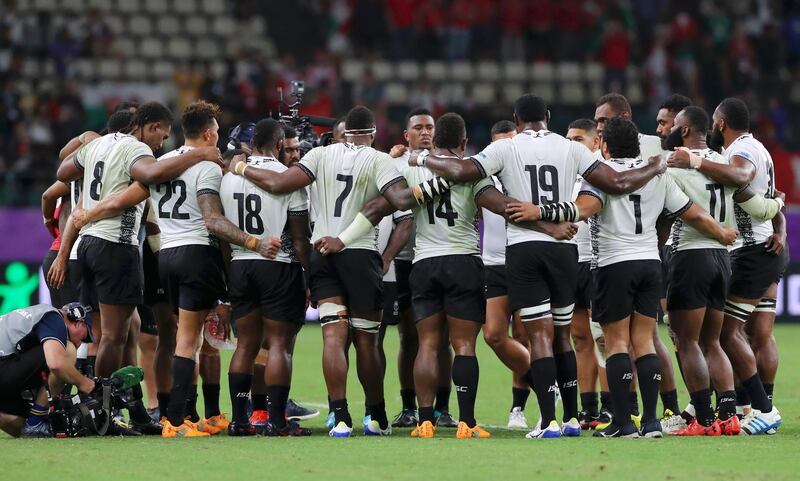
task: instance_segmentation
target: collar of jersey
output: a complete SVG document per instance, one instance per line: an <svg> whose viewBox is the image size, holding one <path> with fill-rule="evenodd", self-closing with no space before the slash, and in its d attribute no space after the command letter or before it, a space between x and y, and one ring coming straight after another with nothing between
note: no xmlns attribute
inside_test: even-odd
<svg viewBox="0 0 800 481"><path fill-rule="evenodd" d="M531 129L527 129L520 132L520 133L528 135L532 137L542 137L551 133L548 129L541 129L537 131L535 131Z"/></svg>
<svg viewBox="0 0 800 481"><path fill-rule="evenodd" d="M620 158L622 159L610 158L612 159L607 159L608 161L621 165L630 166L634 166L637 164L642 162L643 160L639 158Z"/></svg>
<svg viewBox="0 0 800 481"><path fill-rule="evenodd" d="M369 147L368 145L357 145L353 143L347 142L344 143L344 144L348 149L357 150L362 148Z"/></svg>

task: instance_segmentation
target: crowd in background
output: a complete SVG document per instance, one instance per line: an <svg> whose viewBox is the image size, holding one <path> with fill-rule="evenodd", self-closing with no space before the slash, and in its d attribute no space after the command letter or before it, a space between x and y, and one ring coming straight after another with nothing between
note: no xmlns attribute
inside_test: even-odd
<svg viewBox="0 0 800 481"><path fill-rule="evenodd" d="M789 200L800 201L793 192L794 180L790 151L800 150L800 91L791 87L800 84L800 2L785 0L299 0L293 2L227 1L232 16L242 22L260 15L267 23L267 34L276 48L272 57L245 48L226 58L226 75L211 75L209 63L195 62L179 66L173 78L171 105L176 112L198 96L219 103L225 112L222 130L244 120L258 119L278 109L277 86L288 92L290 80L303 79L307 85L302 113L338 117L354 104L365 104L374 110L379 127L377 145L384 148L402 140L403 116L410 106L426 106L437 114L453 109L465 116L476 149L487 142L489 125L510 115L510 105L476 106L467 98L455 103L441 95L437 86L424 81L411 91L408 106L387 105L384 84L368 71L357 83L345 80L341 74L342 59L477 61L484 59L535 62L598 62L604 67L604 90L625 92L630 86L625 72L631 65L639 68L643 101L634 107L634 118L643 131L654 133L657 104L672 92L683 93L710 110L724 97L734 95L746 100L752 109L754 132L770 149L775 161L779 188L789 191ZM0 205L28 205L38 203L39 193L52 179L58 149L70 138L88 128L99 130L111 105L89 107L69 66L73 60L117 55L111 47L114 35L99 11L71 12L20 12L13 1L6 1L0 17ZM27 57L54 59L56 80L45 87L20 77L20 64ZM552 129L562 131L573 118L591 116L595 106L567 107L554 104ZM235 35L248 35L245 28Z"/></svg>

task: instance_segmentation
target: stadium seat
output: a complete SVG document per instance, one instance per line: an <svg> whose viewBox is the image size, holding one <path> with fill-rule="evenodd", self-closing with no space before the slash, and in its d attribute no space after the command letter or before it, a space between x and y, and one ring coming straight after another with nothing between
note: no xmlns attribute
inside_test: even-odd
<svg viewBox="0 0 800 481"><path fill-rule="evenodd" d="M103 16L104 21L114 35L122 35L126 30L125 26L125 22L121 16L108 14Z"/></svg>
<svg viewBox="0 0 800 481"><path fill-rule="evenodd" d="M555 102L556 98L556 94L554 86L551 82L541 82L537 83L533 83L530 87L529 93L531 93L540 97L548 104Z"/></svg>
<svg viewBox="0 0 800 481"><path fill-rule="evenodd" d="M574 62L560 62L556 68L556 78L559 83L564 82L578 83L581 79L581 69L579 64Z"/></svg>
<svg viewBox="0 0 800 481"><path fill-rule="evenodd" d="M227 37L234 34L236 30L236 25L233 19L229 17L225 16L220 16L215 19L213 23L212 32L217 35L223 37Z"/></svg>
<svg viewBox="0 0 800 481"><path fill-rule="evenodd" d="M38 60L29 57L25 59L22 65L22 76L29 79L33 79L41 76L42 74Z"/></svg>
<svg viewBox="0 0 800 481"><path fill-rule="evenodd" d="M155 62L152 66L152 75L155 79L160 80L171 80L174 74L175 70L175 63L163 60L160 60Z"/></svg>
<svg viewBox="0 0 800 481"><path fill-rule="evenodd" d="M492 82L497 81L500 77L501 71L499 66L497 62L491 61L482 61L477 64L477 77L481 80Z"/></svg>
<svg viewBox="0 0 800 481"><path fill-rule="evenodd" d="M494 86L490 83L480 82L482 83L473 83L471 90L470 97L475 103L483 105L492 104L496 99L496 91Z"/></svg>
<svg viewBox="0 0 800 481"><path fill-rule="evenodd" d="M205 18L196 14L191 16L187 17L184 23L186 32L190 34L198 37L207 35L208 31L208 24Z"/></svg>
<svg viewBox="0 0 800 481"><path fill-rule="evenodd" d="M459 82L449 82L442 85L440 92L445 103L458 103L463 101L466 97L466 89L463 83Z"/></svg>
<svg viewBox="0 0 800 481"><path fill-rule="evenodd" d="M637 105L641 104L644 100L644 95L641 86L640 82L630 82L629 80L625 94L629 101L633 105Z"/></svg>
<svg viewBox="0 0 800 481"><path fill-rule="evenodd" d="M87 8L92 9L97 9L104 12L111 11L116 11L112 1L106 0L86 0Z"/></svg>
<svg viewBox="0 0 800 481"><path fill-rule="evenodd" d="M585 89L582 84L576 81L569 82L560 83L559 94L560 92L559 101L562 105L572 106L580 106L585 104L587 99L585 97Z"/></svg>
<svg viewBox="0 0 800 481"><path fill-rule="evenodd" d="M640 72L638 68L632 65L627 68L626 72L626 76L628 83L638 83L640 79Z"/></svg>
<svg viewBox="0 0 800 481"><path fill-rule="evenodd" d="M374 61L369 67L372 72L377 80L382 81L392 80L394 73L394 67L392 63L384 61Z"/></svg>
<svg viewBox="0 0 800 481"><path fill-rule="evenodd" d="M114 53L124 58L133 58L139 55L137 43L132 38L125 36L118 36L113 40L112 47Z"/></svg>
<svg viewBox="0 0 800 481"><path fill-rule="evenodd" d="M148 66L146 62L138 59L131 59L124 62L123 69L123 75L126 79L134 81L141 81L145 79L148 73Z"/></svg>
<svg viewBox="0 0 800 481"><path fill-rule="evenodd" d="M143 37L147 36L151 34L153 30L153 26L151 20L148 16L140 15L136 15L131 17L130 17L127 30L129 33L139 37Z"/></svg>
<svg viewBox="0 0 800 481"><path fill-rule="evenodd" d="M34 10L33 4L33 0L17 0L16 3L16 7L18 11L18 12L23 13L30 12Z"/></svg>
<svg viewBox="0 0 800 481"><path fill-rule="evenodd" d="M515 83L506 83L502 84L501 89L501 95L502 101L510 105L514 103L517 99L525 93L523 84L514 82Z"/></svg>
<svg viewBox="0 0 800 481"><path fill-rule="evenodd" d="M139 55L145 58L154 59L161 58L163 54L165 49L162 41L158 39L150 37L142 39L140 43L139 50Z"/></svg>
<svg viewBox="0 0 800 481"><path fill-rule="evenodd" d="M168 10L168 5L167 1L163 0L146 0L145 5L145 11L152 14L165 14Z"/></svg>
<svg viewBox="0 0 800 481"><path fill-rule="evenodd" d="M361 78L364 74L365 68L363 61L352 59L348 59L343 61L341 69L342 78L347 81L354 82Z"/></svg>
<svg viewBox="0 0 800 481"><path fill-rule="evenodd" d="M198 4L196 0L174 0L172 4L173 11L180 15L184 15L193 14L198 12Z"/></svg>
<svg viewBox="0 0 800 481"><path fill-rule="evenodd" d="M404 104L408 102L408 89L405 84L397 82L393 82L388 84L387 83L384 93L384 98L389 105Z"/></svg>
<svg viewBox="0 0 800 481"><path fill-rule="evenodd" d="M438 61L429 61L424 64L423 70L425 78L434 81L444 81L447 77L447 66L444 62Z"/></svg>
<svg viewBox="0 0 800 481"><path fill-rule="evenodd" d="M182 29L183 25L178 20L175 16L167 15L163 15L158 18L156 25L156 33L161 35L170 36L182 33Z"/></svg>
<svg viewBox="0 0 800 481"><path fill-rule="evenodd" d="M118 59L107 58L99 61L97 71L100 78L107 80L111 80L118 79L121 75L122 72L121 63Z"/></svg>
<svg viewBox="0 0 800 481"><path fill-rule="evenodd" d="M267 32L267 27L263 17L259 16L254 16L243 22L239 22L242 23L240 31L245 31L249 33L249 35L256 36L264 36Z"/></svg>
<svg viewBox="0 0 800 481"><path fill-rule="evenodd" d="M42 62L41 68L42 74L47 78L51 78L55 76L55 63L53 59L47 59ZM71 71L74 71L75 69L71 64L69 67Z"/></svg>
<svg viewBox="0 0 800 481"><path fill-rule="evenodd" d="M465 81L473 77L473 67L471 63L462 61L452 62L450 70L451 78L457 80L461 81Z"/></svg>
<svg viewBox="0 0 800 481"><path fill-rule="evenodd" d="M588 92L589 90L589 99L597 99L606 93L603 87L602 78L599 80L590 82Z"/></svg>
<svg viewBox="0 0 800 481"><path fill-rule="evenodd" d="M201 10L209 14L218 15L224 13L226 9L225 0L202 0L201 5Z"/></svg>
<svg viewBox="0 0 800 481"><path fill-rule="evenodd" d="M555 70L553 64L548 62L536 62L531 65L530 74L533 81L538 83L547 82L552 82L555 77Z"/></svg>
<svg viewBox="0 0 800 481"><path fill-rule="evenodd" d="M44 11L53 12L58 9L58 5L56 0L34 0L33 8L38 11Z"/></svg>
<svg viewBox="0 0 800 481"><path fill-rule="evenodd" d="M191 57L193 53L192 43L188 39L180 37L173 37L169 42L167 50L170 56L176 59L187 59Z"/></svg>
<svg viewBox="0 0 800 481"><path fill-rule="evenodd" d="M76 12L83 12L86 7L86 1L82 0L61 0L60 7L61 10Z"/></svg>
<svg viewBox="0 0 800 481"><path fill-rule="evenodd" d="M116 0L116 5L113 11L124 14L135 14L141 12L140 2L136 1L124 0Z"/></svg>
<svg viewBox="0 0 800 481"><path fill-rule="evenodd" d="M225 78L228 74L228 68L226 62L223 60L215 60L210 63L210 75L215 79Z"/></svg>
<svg viewBox="0 0 800 481"><path fill-rule="evenodd" d="M413 82L418 80L420 76L420 67L418 63L413 61L405 61L397 64L396 75L399 79Z"/></svg>
<svg viewBox="0 0 800 481"><path fill-rule="evenodd" d="M94 78L96 74L95 64L92 60L88 59L80 59L75 62L76 69L76 73L79 78L85 81L90 80Z"/></svg>
<svg viewBox="0 0 800 481"><path fill-rule="evenodd" d="M601 64L592 62L585 64L584 69L584 80L591 82L602 82L603 78L604 72L603 68Z"/></svg>
<svg viewBox="0 0 800 481"><path fill-rule="evenodd" d="M508 81L523 81L527 80L527 76L526 65L524 62L515 61L511 62L506 62L503 66L503 78Z"/></svg>
<svg viewBox="0 0 800 481"><path fill-rule="evenodd" d="M197 42L195 51L198 58L210 60L220 57L221 53L220 44L216 39L206 38L200 38Z"/></svg>

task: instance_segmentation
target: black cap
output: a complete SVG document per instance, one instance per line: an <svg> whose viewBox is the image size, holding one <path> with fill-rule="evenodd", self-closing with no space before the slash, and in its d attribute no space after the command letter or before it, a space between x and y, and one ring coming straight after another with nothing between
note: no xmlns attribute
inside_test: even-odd
<svg viewBox="0 0 800 481"><path fill-rule="evenodd" d="M92 310L91 306L87 306L83 305L79 302L73 302L66 305L62 308L65 312L69 321L75 323L79 321L84 321L87 326L87 335L82 342L89 343L93 342L92 331L92 325L91 316L88 315Z"/></svg>

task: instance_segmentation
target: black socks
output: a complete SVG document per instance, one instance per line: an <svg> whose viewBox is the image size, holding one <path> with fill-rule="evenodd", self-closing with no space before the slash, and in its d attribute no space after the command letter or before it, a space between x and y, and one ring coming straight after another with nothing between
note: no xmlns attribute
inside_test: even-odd
<svg viewBox="0 0 800 481"><path fill-rule="evenodd" d="M586 412L591 416L599 416L598 401L598 392L585 392L580 394L581 402L582 409Z"/></svg>
<svg viewBox="0 0 800 481"><path fill-rule="evenodd" d="M437 387L437 391L434 406L435 410L439 412L449 412L449 403L451 391L450 385Z"/></svg>
<svg viewBox="0 0 800 481"><path fill-rule="evenodd" d="M751 400L752 408L757 409L762 412L767 413L772 410L772 403L765 390L759 375L756 373L751 378L742 381L742 387L745 389Z"/></svg>
<svg viewBox="0 0 800 481"><path fill-rule="evenodd" d="M630 401L630 386L633 376L629 353L617 353L608 357L606 361L606 371L610 393L613 405L612 409L615 424L621 426L630 421L631 414Z"/></svg>
<svg viewBox="0 0 800 481"><path fill-rule="evenodd" d="M717 392L718 415L719 419L724 421L736 415L736 392L734 391Z"/></svg>
<svg viewBox="0 0 800 481"><path fill-rule="evenodd" d="M202 388L204 399L204 409L205 419L220 415L219 401L220 389L220 384L210 384L203 382Z"/></svg>
<svg viewBox="0 0 800 481"><path fill-rule="evenodd" d="M239 373L229 372L228 376L229 380L229 387L232 409L232 422L242 425L250 424L247 412L247 402L252 383L253 375L248 373Z"/></svg>
<svg viewBox="0 0 800 481"><path fill-rule="evenodd" d="M460 356L458 355L454 357L452 369L452 376L453 382L456 387L459 410L459 420L466 423L470 428L474 427L476 423L474 415L474 409L477 391L479 376L479 366L476 356Z"/></svg>
<svg viewBox="0 0 800 481"><path fill-rule="evenodd" d="M674 414L679 414L681 410L678 403L678 395L677 390L666 391L660 394L664 410L669 409Z"/></svg>
<svg viewBox="0 0 800 481"><path fill-rule="evenodd" d="M348 406L346 398L345 399L335 400L330 400L331 409L334 414L335 418L335 423L337 426L340 422L344 422L347 426L352 428L353 424L352 419L348 410Z"/></svg>
<svg viewBox="0 0 800 481"><path fill-rule="evenodd" d="M716 418L711 404L711 393L709 389L704 389L702 390L690 393L691 400L696 412L696 418L699 423L704 426L711 426Z"/></svg>
<svg viewBox="0 0 800 481"><path fill-rule="evenodd" d="M518 407L524 411L530 391L530 388L526 387L527 388L512 388L512 409Z"/></svg>
<svg viewBox="0 0 800 481"><path fill-rule="evenodd" d="M578 412L577 397L578 393L577 368L576 357L574 351L556 353L554 356L556 367L557 379L563 406L563 421L566 422L573 418L577 418Z"/></svg>
<svg viewBox="0 0 800 481"><path fill-rule="evenodd" d="M183 424L186 413L187 403L189 399L193 376L195 368L195 361L184 357L174 356L172 364L172 372L173 384L171 392L167 414L169 421L173 426L177 427Z"/></svg>
<svg viewBox="0 0 800 481"><path fill-rule="evenodd" d="M401 389L400 393L402 401L403 410L417 410L416 399L416 394L414 389Z"/></svg>
<svg viewBox="0 0 800 481"><path fill-rule="evenodd" d="M553 357L547 357L533 361L528 377L532 387L537 397L542 420L541 427L546 428L555 418L555 393L557 385L556 363Z"/></svg>
<svg viewBox="0 0 800 481"><path fill-rule="evenodd" d="M648 354L637 358L636 365L640 390L642 397L642 422L657 420L658 418L656 413L661 380L661 375L660 362L656 354ZM710 405L710 396L709 398L709 407Z"/></svg>
<svg viewBox="0 0 800 481"><path fill-rule="evenodd" d="M388 428L388 419L386 414L385 405L385 401L380 401L379 403L373 404L368 406L369 411L371 419L377 421L381 429L384 430Z"/></svg>
<svg viewBox="0 0 800 481"><path fill-rule="evenodd" d="M267 385L267 392L269 419L272 424L279 428L286 426L286 406L288 401L290 388L289 386L279 385Z"/></svg>

